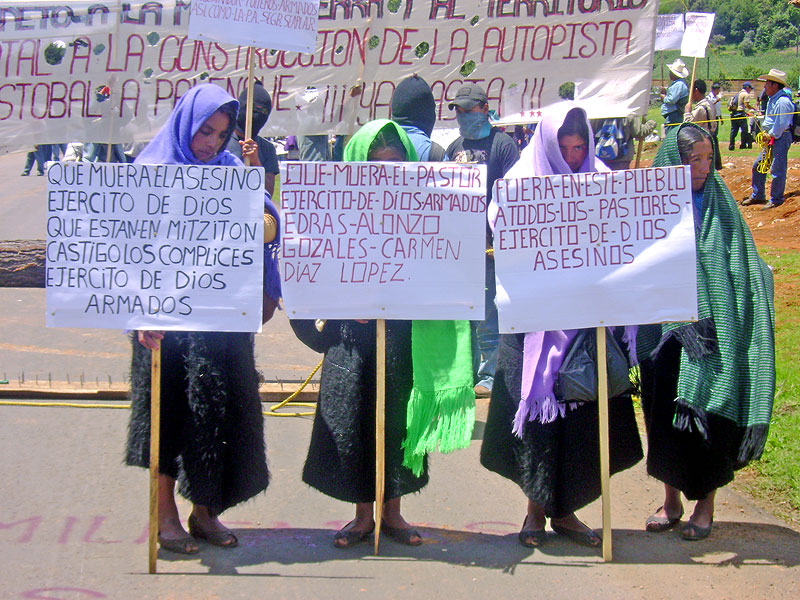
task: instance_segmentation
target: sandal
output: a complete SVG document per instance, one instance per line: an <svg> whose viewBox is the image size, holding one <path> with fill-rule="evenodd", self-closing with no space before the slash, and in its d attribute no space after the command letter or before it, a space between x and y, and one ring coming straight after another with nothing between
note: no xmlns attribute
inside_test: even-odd
<svg viewBox="0 0 800 600"><path fill-rule="evenodd" d="M646 520L645 527L646 531L660 533L668 530L674 527L681 519L684 513L683 506L681 505L680 514L676 517L673 518L668 516L662 517L657 516L657 513L663 509L663 504L650 516Z"/></svg>
<svg viewBox="0 0 800 600"><path fill-rule="evenodd" d="M525 525L527 522L527 514L522 524L522 528L518 534L518 540L521 545L530 548L534 548L543 545L547 539L547 535L544 528L538 529L525 529Z"/></svg>
<svg viewBox="0 0 800 600"><path fill-rule="evenodd" d="M713 518L708 527L701 527L689 521L681 529L681 534L684 540L691 541L699 541L708 538L713 528Z"/></svg>
<svg viewBox="0 0 800 600"><path fill-rule="evenodd" d="M551 521L551 527L557 534L562 535L579 544L591 547L599 547L602 543L602 538L594 530L587 528L586 530L580 531L571 529L555 524Z"/></svg>
<svg viewBox="0 0 800 600"><path fill-rule="evenodd" d="M406 528L397 528L389 526L385 521L382 520L381 531L386 533L386 535L403 544L411 546L420 546L423 542L422 537L420 533L417 529L412 527ZM412 540L416 536L417 540Z"/></svg>
<svg viewBox="0 0 800 600"><path fill-rule="evenodd" d="M193 514L188 518L188 529L192 537L204 540L213 545L225 548L232 548L238 546L238 539L230 530L220 531L210 531L205 529L200 526Z"/></svg>
<svg viewBox="0 0 800 600"><path fill-rule="evenodd" d="M351 521L335 534L333 541L334 548L346 549L365 541L370 534L374 531L374 523L369 530L360 531L351 529L347 529L355 522ZM344 541L344 543L336 543L339 541Z"/></svg>
<svg viewBox="0 0 800 600"><path fill-rule="evenodd" d="M200 550L195 541L190 535L185 535L179 538L164 538L159 532L158 537L158 542L161 548L180 554L192 555L197 554Z"/></svg>

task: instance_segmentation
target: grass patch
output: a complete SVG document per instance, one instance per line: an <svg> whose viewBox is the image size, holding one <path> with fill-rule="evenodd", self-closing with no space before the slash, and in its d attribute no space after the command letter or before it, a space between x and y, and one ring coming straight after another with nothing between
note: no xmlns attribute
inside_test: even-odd
<svg viewBox="0 0 800 600"><path fill-rule="evenodd" d="M725 45L717 47L709 45L705 58L697 59L696 78L724 81L728 79L754 79L768 72L772 68L778 68L786 72L791 77L787 81L791 89L797 89L797 74L800 69L800 58L795 47L779 50L760 50L751 56L744 56L735 45ZM679 49L655 53L653 72L653 78L662 79L662 53L664 63L663 78L668 78L667 64L679 57ZM691 73L695 59L682 57Z"/></svg>
<svg viewBox="0 0 800 600"><path fill-rule="evenodd" d="M737 480L739 485L758 498L769 501L781 516L800 524L800 428L800 362L797 355L800 342L800 252L779 250L763 246L760 250L762 256L774 269L776 284L776 348L777 380L775 404L765 451L761 460L751 463Z"/></svg>

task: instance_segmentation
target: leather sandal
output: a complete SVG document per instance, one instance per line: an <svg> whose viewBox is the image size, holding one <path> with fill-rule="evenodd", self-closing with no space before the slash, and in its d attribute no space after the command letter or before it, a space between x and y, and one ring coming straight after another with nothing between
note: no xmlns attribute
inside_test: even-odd
<svg viewBox="0 0 800 600"><path fill-rule="evenodd" d="M193 513L188 520L188 529L192 537L204 540L210 544L225 548L232 548L238 546L238 538L230 530L220 531L210 531L203 528L199 524Z"/></svg>
<svg viewBox="0 0 800 600"><path fill-rule="evenodd" d="M701 527L689 521L681 529L681 534L684 540L691 541L699 541L708 538L713 528L713 518L708 527Z"/></svg>
<svg viewBox="0 0 800 600"><path fill-rule="evenodd" d="M657 516L657 513L663 509L663 506L659 507L655 512L646 519L645 527L646 531L660 533L668 530L674 527L681 519L684 513L683 506L681 505L680 514L676 517L673 518L668 516L662 517Z"/></svg>
<svg viewBox="0 0 800 600"><path fill-rule="evenodd" d="M351 529L347 529L355 522L351 521L335 534L333 541L334 548L346 549L365 541L374 530L374 522L370 529L361 531ZM342 541L345 543L336 543Z"/></svg>
<svg viewBox="0 0 800 600"><path fill-rule="evenodd" d="M423 543L421 534L417 529L412 527L406 528L396 528L389 525L384 521L382 520L381 531L387 533L385 534L400 543L411 546L418 546ZM416 536L417 540L412 540Z"/></svg>
<svg viewBox="0 0 800 600"><path fill-rule="evenodd" d="M161 548L180 554L192 555L197 554L200 550L193 537L189 535L185 535L179 538L164 538L159 532L158 537L158 542Z"/></svg>
<svg viewBox="0 0 800 600"><path fill-rule="evenodd" d="M547 539L547 535L544 528L538 529L524 529L527 522L527 514L523 521L522 527L518 534L518 540L521 545L530 548L534 548L540 546L545 543Z"/></svg>
<svg viewBox="0 0 800 600"><path fill-rule="evenodd" d="M562 526L555 524L551 522L551 527L556 533L565 537L579 544L591 547L599 547L602 543L602 538L595 531L588 528L586 530L580 531L566 528Z"/></svg>

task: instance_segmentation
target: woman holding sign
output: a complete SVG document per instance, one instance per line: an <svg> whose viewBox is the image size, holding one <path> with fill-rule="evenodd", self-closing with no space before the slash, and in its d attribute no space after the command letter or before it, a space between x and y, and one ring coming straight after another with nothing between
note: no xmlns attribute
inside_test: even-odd
<svg viewBox="0 0 800 600"><path fill-rule="evenodd" d="M696 503L691 516L680 532L685 540L706 539L712 531L715 491L733 480L734 472L761 455L766 441L774 396L775 378L773 285L771 271L757 253L751 234L722 178L714 169L714 152L708 131L687 122L668 133L652 166L690 165L694 204L697 258L698 322L670 323L639 328L638 351L641 362L642 399L648 438L647 473L665 483L665 502L646 520L647 531L660 532L673 528L683 516L681 492Z"/></svg>
<svg viewBox="0 0 800 600"><path fill-rule="evenodd" d="M405 521L400 511L402 496L421 490L428 482L426 451L440 443L443 451L469 445L474 418L474 401L470 326L468 321L412 321L392 320L386 322L385 497L381 531L401 543L414 546L422 544L420 532ZM365 540L375 527L373 506L376 496L375 472L376 458L376 321L352 320L304 321L296 319L291 324L298 337L311 348L324 354L319 396L308 455L303 472L303 481L331 497L355 504L355 518L335 535L333 543L338 548L348 548ZM388 119L368 122L352 137L344 152L345 161L416 161L417 156L411 141L401 127Z"/></svg>
<svg viewBox="0 0 800 600"><path fill-rule="evenodd" d="M161 344L162 361L161 392L161 421L158 536L161 547L180 553L193 554L199 551L196 539L227 548L237 546L237 537L220 522L218 516L225 510L265 490L269 480L263 434L263 422L254 357L252 334L228 332L137 331L133 344L131 379L132 408L126 456L126 464L144 467L149 466L150 410L150 350ZM236 120L238 103L221 88L210 84L200 84L181 97L164 126L135 160L142 164L169 164L242 166L241 161L225 150ZM281 294L275 254L278 238L274 236L265 247L265 293L276 301ZM194 504L188 522L189 536L182 526L174 496L176 479L181 493ZM242 142L244 155L257 159L257 146L251 139ZM264 206L277 224L277 213L267 201Z"/></svg>
<svg viewBox="0 0 800 600"><path fill-rule="evenodd" d="M481 451L481 463L487 468L517 483L528 498L527 512L517 539L525 547L536 547L546 542L545 524L548 517L553 531L578 543L594 547L601 545L601 537L577 518L574 512L599 497L601 492L598 408L595 402L578 402L573 396L563 397L554 389L558 373L573 343L586 337L577 330L565 330L502 335L497 371ZM532 140L506 178L515 178L609 170L594 154L592 130L584 110L569 102L562 102L548 110L536 129ZM611 474L631 467L643 457L630 395L630 383L627 379L627 361L620 351L623 384L619 393L609 400L610 458ZM615 333L620 347L634 340L635 332L627 328L625 334Z"/></svg>

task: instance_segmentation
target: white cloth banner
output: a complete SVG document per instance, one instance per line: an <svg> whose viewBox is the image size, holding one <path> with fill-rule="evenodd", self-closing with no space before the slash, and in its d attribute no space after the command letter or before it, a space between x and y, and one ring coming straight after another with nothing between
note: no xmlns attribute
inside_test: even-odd
<svg viewBox="0 0 800 600"><path fill-rule="evenodd" d="M600 173L587 173L499 180L494 195L497 205L494 234L498 306L500 331L504 333L697 320L697 301L694 229L689 167L668 167Z"/></svg>
<svg viewBox="0 0 800 600"><path fill-rule="evenodd" d="M454 127L455 115L447 106L464 82L475 82L486 88L491 107L508 120L534 120L540 110L560 100L558 90L563 83L575 82L577 100L586 100L592 117L616 117L646 113L651 82L657 3L651 0L583 3L548 1L513 3L497 0L432 0L427 4L408 0L320 0L315 52L309 53L260 48L255 52L255 72L272 96L273 112L261 135L352 133L364 122L389 116L392 95L397 83L416 72L430 84L437 103L438 127ZM0 151L28 148L35 143L148 141L161 126L180 95L198 83L211 81L237 97L246 86L247 49L215 41L187 39L190 2L183 0L157 2L77 1L57 6L42 0L0 0ZM262 6L285 5L295 0L236 0L242 9L263 11Z"/></svg>
<svg viewBox="0 0 800 600"><path fill-rule="evenodd" d="M655 50L658 51L680 49L682 44L684 33L684 13L677 14L659 14L657 17L657 24L655 44Z"/></svg>
<svg viewBox="0 0 800 600"><path fill-rule="evenodd" d="M706 48L711 35L715 18L715 13L699 13L687 12L685 16L685 30L681 45L681 55L686 57L703 58L705 57Z"/></svg>
<svg viewBox="0 0 800 600"><path fill-rule="evenodd" d="M316 40L319 6L319 0L192 0L192 8L189 23L189 38L214 41L246 46L267 47L298 52L313 53L316 46Z"/></svg>
<svg viewBox="0 0 800 600"><path fill-rule="evenodd" d="M46 326L67 327L207 331L259 331L261 325L263 250L264 177L262 168L208 166L111 164L79 162L75 163L51 163L48 168L46 271Z"/></svg>
<svg viewBox="0 0 800 600"><path fill-rule="evenodd" d="M442 163L359 163L285 162L281 164L281 185L283 238L281 264L284 300L289 318L312 318L461 319L482 320L484 315L484 268L486 189L485 166Z"/></svg>

